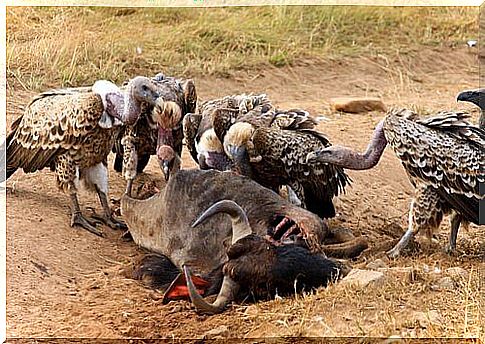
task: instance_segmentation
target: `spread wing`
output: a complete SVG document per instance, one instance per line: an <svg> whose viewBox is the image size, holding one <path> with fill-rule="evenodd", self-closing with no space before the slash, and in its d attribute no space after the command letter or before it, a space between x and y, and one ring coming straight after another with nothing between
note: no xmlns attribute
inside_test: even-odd
<svg viewBox="0 0 485 344"><path fill-rule="evenodd" d="M80 149L87 134L97 127L104 110L101 98L94 93L75 89L64 89L45 92L35 97L25 110L24 114L14 122L12 126L11 139L7 148L7 169L23 168L28 173L49 166L58 155L70 149Z"/></svg>
<svg viewBox="0 0 485 344"><path fill-rule="evenodd" d="M485 159L485 131L467 123L463 114L454 112L440 112L435 116L421 120L412 120L394 115L388 116L384 124L386 138L396 153L409 175L437 189L450 204L467 217L469 221L478 223L478 200L485 198L479 192L479 184L485 182L485 173L483 169L483 163Z"/></svg>

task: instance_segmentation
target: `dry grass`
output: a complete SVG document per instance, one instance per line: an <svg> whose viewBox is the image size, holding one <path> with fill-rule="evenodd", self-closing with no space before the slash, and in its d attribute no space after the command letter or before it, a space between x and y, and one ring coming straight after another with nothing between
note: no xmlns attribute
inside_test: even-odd
<svg viewBox="0 0 485 344"><path fill-rule="evenodd" d="M190 76L205 75L229 76L234 70L259 68L270 65L278 67L295 63L302 59L356 55L412 54L424 46L452 46L464 43L467 39L476 38L478 8L390 8L356 7L274 7L174 9L163 8L147 9L103 8L48 8L7 8L7 80L9 88L20 85L23 89L36 90L61 85L65 86L87 84L96 79L105 78L119 82L137 73L151 73L162 70L170 74Z"/></svg>

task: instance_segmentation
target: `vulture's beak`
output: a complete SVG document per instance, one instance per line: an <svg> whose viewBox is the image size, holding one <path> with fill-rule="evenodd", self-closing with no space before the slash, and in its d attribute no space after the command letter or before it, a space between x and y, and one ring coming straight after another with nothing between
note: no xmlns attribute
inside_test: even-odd
<svg viewBox="0 0 485 344"><path fill-rule="evenodd" d="M165 181L168 181L170 176L170 162L167 160L161 160L159 163L161 168L164 175Z"/></svg>
<svg viewBox="0 0 485 344"><path fill-rule="evenodd" d="M338 146L331 146L326 148L311 152L307 154L306 161L308 163L312 162L314 163L318 162L319 163L330 163L335 165L340 166L340 162L341 156Z"/></svg>
<svg viewBox="0 0 485 344"><path fill-rule="evenodd" d="M228 145L226 151L227 149L228 156L234 161L240 161L244 159L247 151L246 152L246 147L242 146L230 145Z"/></svg>
<svg viewBox="0 0 485 344"><path fill-rule="evenodd" d="M457 101L464 101L472 103L478 106L482 109L485 109L485 89L479 89L477 90L472 90L461 92L457 97Z"/></svg>

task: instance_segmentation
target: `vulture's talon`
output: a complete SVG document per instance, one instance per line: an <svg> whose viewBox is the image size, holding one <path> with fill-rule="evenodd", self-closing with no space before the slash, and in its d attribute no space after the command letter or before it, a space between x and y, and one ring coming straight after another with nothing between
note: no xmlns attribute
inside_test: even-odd
<svg viewBox="0 0 485 344"><path fill-rule="evenodd" d="M127 230L128 228L126 224L123 221L115 219L113 216L101 215L94 213L92 216L92 218L98 221L101 223L106 225L113 229L118 230Z"/></svg>
<svg viewBox="0 0 485 344"><path fill-rule="evenodd" d="M78 226L79 226L98 236L103 237L103 232L97 229L96 226L92 224L90 220L89 220L80 213L76 213L72 215L71 222L71 227Z"/></svg>

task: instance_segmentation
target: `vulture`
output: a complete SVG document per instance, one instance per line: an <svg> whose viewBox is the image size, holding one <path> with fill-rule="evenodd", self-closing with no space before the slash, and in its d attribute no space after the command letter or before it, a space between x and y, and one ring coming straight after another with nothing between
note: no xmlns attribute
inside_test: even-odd
<svg viewBox="0 0 485 344"><path fill-rule="evenodd" d="M223 135L238 116L245 114L249 111L258 106L270 107L270 102L265 94L240 94L236 95L226 96L222 98L206 101L200 104L197 113L192 113L185 116L183 124L185 141L188 149L195 162L203 169L229 170L231 166L231 162L224 151L222 143Z"/></svg>
<svg viewBox="0 0 485 344"><path fill-rule="evenodd" d="M392 109L377 126L371 141L365 153L361 154L340 146L334 146L309 154L308 159L331 163L347 168L357 170L369 169L377 164L387 144L391 146L404 167L411 182L415 188L415 194L410 206L408 229L394 248L387 252L391 258L397 258L413 236L421 230L425 231L430 241L433 230L438 229L444 214L451 213L451 232L446 250L451 253L455 250L457 234L461 223L466 224L470 221L479 225L479 202L484 201L484 195L479 193L479 184L485 182L483 166L485 159L485 131L467 122L469 114L462 112L440 112L422 119L418 114L407 109Z"/></svg>
<svg viewBox="0 0 485 344"><path fill-rule="evenodd" d="M322 218L330 218L336 215L332 197L344 192L346 186L350 184L350 179L341 167L337 167L331 164L315 161L307 162L306 157L310 152L330 146L330 142L325 136L314 129L316 122L306 111L295 109L284 111L269 107L259 107L237 118L227 131L220 134L225 152L234 163L233 170L238 173L249 177L278 193L280 187L284 185L288 187L290 198L292 190L296 195L299 204Z"/></svg>
<svg viewBox="0 0 485 344"><path fill-rule="evenodd" d="M97 235L103 235L95 226L101 221L114 228L125 227L124 223L115 219L112 214L107 200L108 184L107 158L118 134L123 125L133 125L140 115L142 107L148 104L154 105L159 97L158 89L153 80L143 77L136 77L129 82L123 93L116 85L104 80L97 81L90 89L61 89L44 92L35 97L27 106L23 115L14 121L5 143L7 157L6 170L6 178L10 177L17 169L22 168L24 172L29 173L48 167L55 172L59 188L70 195L72 215L71 226L78 225ZM79 182L89 190L97 192L104 214L96 219L89 219L81 213L77 195Z"/></svg>
<svg viewBox="0 0 485 344"><path fill-rule="evenodd" d="M142 172L148 163L150 156L157 154L157 148L163 145L168 145L174 148L175 152L180 156L182 151L183 134L182 123L185 114L195 112L197 99L195 86L192 80L182 80L166 76L161 73L152 78L160 95L155 104L145 104L142 110L142 114L134 126L126 126L118 135L113 151L116 155L113 168L118 172L123 172L128 182L128 193L131 188L131 184L136 174ZM125 148L129 153L130 157L123 156ZM165 179L168 180L169 176L165 174Z"/></svg>

